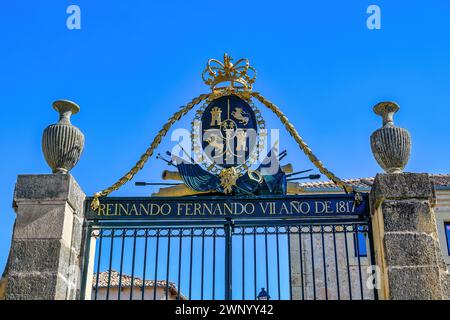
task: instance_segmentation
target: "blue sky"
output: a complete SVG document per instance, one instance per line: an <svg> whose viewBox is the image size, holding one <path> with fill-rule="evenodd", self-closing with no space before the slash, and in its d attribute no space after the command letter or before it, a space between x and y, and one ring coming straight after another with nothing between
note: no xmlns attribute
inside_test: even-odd
<svg viewBox="0 0 450 320"><path fill-rule="evenodd" d="M410 129L413 142L412 154L407 170L414 172L448 173L449 144L448 140L450 91L450 2L446 0L414 1L409 0L387 1L232 1L211 3L188 1L56 1L4 1L0 6L0 100L1 107L0 146L3 152L0 160L0 272L6 261L15 214L10 207L17 174L50 173L41 153L41 136L44 128L58 119L50 104L57 99L74 99L81 107L81 112L73 117L73 123L82 129L86 137L86 146L80 164L71 172L88 195L110 185L134 164L159 129L177 108L209 88L202 83L200 75L208 58L221 58L225 51L236 58L247 57L259 73L254 88L279 105L326 166L342 178L374 176L380 170L370 152L369 135L382 124L380 118L372 113L372 105L384 100L396 100L402 108L395 118L397 125ZM312 168L287 135L282 135L280 143L290 152L286 160L294 163L296 170ZM71 3L81 6L82 30L68 30L66 9ZM366 9L371 3L381 7L382 30L368 30ZM152 158L137 180L157 181L165 165ZM114 195L147 195L152 189L137 189L131 183ZM280 128L279 122L265 110L264 115L270 128ZM159 148L160 153L170 149L173 144L168 137ZM194 114L190 114L177 127L187 127Z"/></svg>

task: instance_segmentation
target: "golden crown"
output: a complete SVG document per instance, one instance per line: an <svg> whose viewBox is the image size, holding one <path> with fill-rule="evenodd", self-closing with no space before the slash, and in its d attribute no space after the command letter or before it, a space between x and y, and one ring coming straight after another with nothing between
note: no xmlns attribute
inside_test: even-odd
<svg viewBox="0 0 450 320"><path fill-rule="evenodd" d="M224 54L223 62L216 59L210 59L208 60L206 69L202 72L202 78L205 83L210 86L213 91L223 89L230 88L238 90L251 90L252 86L256 79L256 70L249 65L248 59L240 59L234 65L231 61L233 60L231 56ZM217 87L222 83L228 83L228 86Z"/></svg>

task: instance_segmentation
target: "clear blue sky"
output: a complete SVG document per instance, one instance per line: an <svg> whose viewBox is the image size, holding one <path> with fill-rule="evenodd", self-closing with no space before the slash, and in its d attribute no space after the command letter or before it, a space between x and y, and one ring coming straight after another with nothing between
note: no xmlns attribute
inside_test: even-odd
<svg viewBox="0 0 450 320"><path fill-rule="evenodd" d="M88 195L110 185L133 165L155 134L176 109L198 94L209 91L199 76L208 58L221 58L225 51L236 58L247 57L259 73L255 88L281 107L325 165L342 178L374 176L380 170L370 152L369 135L382 124L380 118L373 114L372 105L383 100L395 100L402 108L395 118L398 125L410 129L413 141L413 150L407 170L415 172L448 173L450 151L448 137L450 110L450 2L446 0L413 1L409 0L387 1L222 1L211 3L192 1L131 1L44 0L40 1L3 1L0 5L0 130L2 155L0 162L0 272L6 261L15 214L10 207L17 174L50 173L41 153L41 135L44 128L58 119L51 107L52 101L63 98L77 101L82 111L73 118L73 123L82 129L86 137L86 148L79 164L72 173ZM312 168L300 154L292 141L285 134L280 142L289 152L288 160L299 169ZM82 30L66 29L66 7L74 3L81 7ZM371 4L379 4L382 14L382 30L368 30L366 9ZM138 178L147 181L158 180L164 165L152 158ZM137 189L130 184L115 195L146 195L152 189ZM276 128L281 125L271 115L264 112L269 127ZM167 138L159 151L170 149L173 143ZM192 118L192 114L177 127L186 127Z"/></svg>

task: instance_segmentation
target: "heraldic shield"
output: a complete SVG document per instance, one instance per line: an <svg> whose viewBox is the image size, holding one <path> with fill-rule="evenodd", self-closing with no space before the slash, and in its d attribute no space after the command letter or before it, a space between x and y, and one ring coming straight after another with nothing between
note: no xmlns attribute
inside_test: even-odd
<svg viewBox="0 0 450 320"><path fill-rule="evenodd" d="M203 154L216 165L225 168L236 167L244 164L257 147L258 128L255 114L250 105L244 100L234 95L224 96L212 101L206 108L201 117L201 135Z"/></svg>

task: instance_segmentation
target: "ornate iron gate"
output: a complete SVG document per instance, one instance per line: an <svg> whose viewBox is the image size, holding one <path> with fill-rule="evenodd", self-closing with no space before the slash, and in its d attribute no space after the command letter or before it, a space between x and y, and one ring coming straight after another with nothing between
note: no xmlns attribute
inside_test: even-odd
<svg viewBox="0 0 450 320"><path fill-rule="evenodd" d="M370 222L366 208L353 215L308 215L292 217L222 218L191 220L158 219L133 221L116 218L89 220L87 227L87 235L83 289L86 299L116 300L125 299L154 300L158 299L177 300L191 299L196 300L225 300L240 299L245 300L268 299L282 300L337 299L377 299L376 290L372 289L372 269L373 253Z"/></svg>

